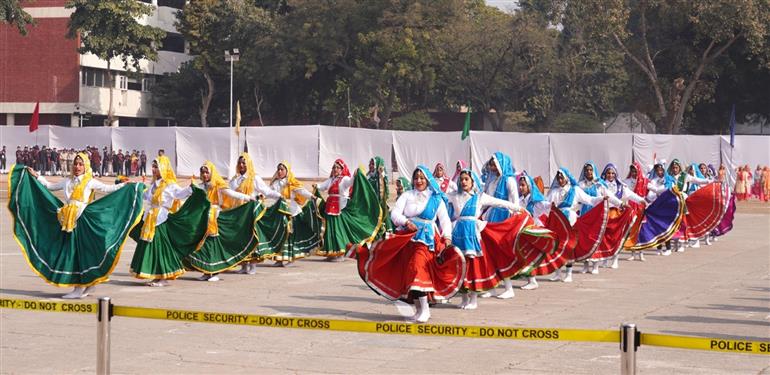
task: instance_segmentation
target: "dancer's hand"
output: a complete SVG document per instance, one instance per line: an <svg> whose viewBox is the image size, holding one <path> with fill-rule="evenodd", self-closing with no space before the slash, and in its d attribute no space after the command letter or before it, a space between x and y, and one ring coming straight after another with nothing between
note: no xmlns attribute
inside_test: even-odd
<svg viewBox="0 0 770 375"><path fill-rule="evenodd" d="M411 231L417 231L417 227L416 226L413 222L409 221L408 220L405 227Z"/></svg>
<svg viewBox="0 0 770 375"><path fill-rule="evenodd" d="M29 174L36 178L40 177L39 176L39 174L31 167L26 167L26 170L27 168Z"/></svg>

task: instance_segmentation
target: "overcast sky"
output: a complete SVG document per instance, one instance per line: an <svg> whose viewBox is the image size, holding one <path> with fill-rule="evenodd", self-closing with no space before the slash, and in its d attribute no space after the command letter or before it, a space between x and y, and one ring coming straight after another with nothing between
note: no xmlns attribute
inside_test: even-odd
<svg viewBox="0 0 770 375"><path fill-rule="evenodd" d="M497 7L505 11L512 11L518 8L518 0L486 0L486 3L491 6Z"/></svg>

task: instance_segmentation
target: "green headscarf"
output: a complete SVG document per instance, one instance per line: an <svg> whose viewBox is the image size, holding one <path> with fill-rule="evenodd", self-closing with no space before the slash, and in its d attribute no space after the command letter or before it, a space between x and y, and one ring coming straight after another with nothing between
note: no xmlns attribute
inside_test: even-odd
<svg viewBox="0 0 770 375"><path fill-rule="evenodd" d="M387 171L384 160L381 156L376 156L372 159L375 165L375 169L374 173L370 174L368 178L374 189L380 197L383 202L387 202L389 195L388 182ZM382 181L382 187L380 185Z"/></svg>

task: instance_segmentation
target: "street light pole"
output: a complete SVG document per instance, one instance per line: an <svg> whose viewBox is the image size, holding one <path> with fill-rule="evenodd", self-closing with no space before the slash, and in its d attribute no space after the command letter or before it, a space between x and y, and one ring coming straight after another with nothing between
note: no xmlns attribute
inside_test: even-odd
<svg viewBox="0 0 770 375"><path fill-rule="evenodd" d="M230 62L230 84L229 117L229 126L232 127L233 125L233 74L234 62L239 60L239 49L236 48L231 51L226 49L224 52L225 56L225 60Z"/></svg>

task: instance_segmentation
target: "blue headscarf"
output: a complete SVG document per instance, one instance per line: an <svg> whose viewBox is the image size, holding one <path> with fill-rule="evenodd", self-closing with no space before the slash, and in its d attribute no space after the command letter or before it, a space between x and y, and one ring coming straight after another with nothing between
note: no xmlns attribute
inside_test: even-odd
<svg viewBox="0 0 770 375"><path fill-rule="evenodd" d="M508 200L508 189L506 189L506 185L508 177L515 177L515 171L512 164L511 158L507 155L498 151L493 154L490 160L495 163L500 175L495 190L494 197L499 199ZM486 183L492 179L492 175L488 168L484 168L482 178L481 180Z"/></svg>
<svg viewBox="0 0 770 375"><path fill-rule="evenodd" d="M421 171L425 177L428 183L427 188L431 190L432 194L431 199L423 212L419 216L420 218L432 220L437 220L435 213L441 203L433 201L434 196L443 201L446 207L449 207L447 196L443 193L427 167L423 165L418 165L416 169ZM431 250L434 249L434 230L432 224L419 223L421 222L414 222L418 229L414 235L412 241L422 242L428 246Z"/></svg>
<svg viewBox="0 0 770 375"><path fill-rule="evenodd" d="M526 184L529 186L530 194L530 198L526 208L531 215L535 215L534 211L534 207L536 203L546 201L546 199L535 183L533 178L524 172L518 178L524 179ZM521 190L519 193L521 197Z"/></svg>
<svg viewBox="0 0 770 375"><path fill-rule="evenodd" d="M463 168L458 174L456 183L458 184L458 194L464 191L460 186L460 175L464 173L468 173L471 177L473 182L473 186L470 194L473 195L483 192L483 186L480 178L475 172L468 168ZM450 218L454 216L454 207L452 204L448 204L447 206L449 213ZM459 206L457 209L461 210L464 208Z"/></svg>
<svg viewBox="0 0 770 375"><path fill-rule="evenodd" d="M574 202L576 193L575 192L575 187L577 186L577 182L566 167L561 167L557 172L556 177L560 173L564 175L567 180L569 186L569 190L562 203L557 206L567 217L569 214L569 210L572 206ZM559 186L557 178L555 177L552 182L551 189L554 189Z"/></svg>
<svg viewBox="0 0 770 375"><path fill-rule="evenodd" d="M606 187L606 183L603 179L599 174L599 171L594 162L590 160L584 164L580 175L579 181L588 181L587 177L585 176L585 172L586 166L591 166L593 171L593 181ZM596 196L594 194L589 194L590 195Z"/></svg>
<svg viewBox="0 0 770 375"><path fill-rule="evenodd" d="M669 174L662 163L656 163L650 171L647 177L651 180L659 178L658 177L655 171L659 165L663 169L664 173L663 179L664 177L664 186L667 190L674 186L675 182L674 178Z"/></svg>
<svg viewBox="0 0 770 375"><path fill-rule="evenodd" d="M705 180L705 176L700 172L699 167L697 163L692 163L690 166L694 173L694 176ZM697 184L693 183L691 183L686 193L691 194L697 190Z"/></svg>

